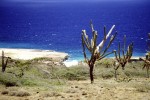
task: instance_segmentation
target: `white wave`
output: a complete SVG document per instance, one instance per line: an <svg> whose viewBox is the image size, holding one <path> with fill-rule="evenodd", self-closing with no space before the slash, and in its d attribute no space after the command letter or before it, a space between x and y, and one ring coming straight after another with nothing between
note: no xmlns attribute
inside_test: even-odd
<svg viewBox="0 0 150 100"><path fill-rule="evenodd" d="M76 60L69 60L62 62L64 63L66 67L70 67L73 66L78 65L78 61Z"/></svg>

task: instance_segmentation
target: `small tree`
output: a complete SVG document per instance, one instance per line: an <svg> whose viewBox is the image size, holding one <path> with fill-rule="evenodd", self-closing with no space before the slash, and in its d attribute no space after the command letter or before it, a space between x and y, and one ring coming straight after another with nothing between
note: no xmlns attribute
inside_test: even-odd
<svg viewBox="0 0 150 100"><path fill-rule="evenodd" d="M106 28L104 25L104 37L102 41L97 45L97 34L98 36L96 29L95 31L92 23L92 22L91 20L90 24L92 32L92 37L91 42L89 39L87 33L86 35L86 30L82 30L82 43L83 53L85 60L88 65L90 69L89 70L91 83L93 83L94 82L93 73L94 66L96 61L99 60L103 59L105 57L110 54L114 53L113 51L108 53L107 52L107 51L112 43L116 36L117 32L116 31L115 35L112 35L111 34L115 26L115 25L112 26L107 35L106 32ZM106 41L110 36L110 34L111 36L110 40L108 44L104 49L104 43L105 45ZM87 49L90 53L90 58L87 57L86 51Z"/></svg>
<svg viewBox="0 0 150 100"><path fill-rule="evenodd" d="M114 67L115 71L115 77L117 80L117 74L116 73L117 69L121 66L124 71L125 66L127 63L127 61L128 63L130 59L131 59L133 51L133 43L132 43L129 45L127 50L125 50L126 46L125 43L126 45L126 36L124 36L124 44L123 48L121 48L120 43L119 41L118 50L117 52L115 49L114 53L115 51L115 57L118 64L116 64L116 61L114 65L115 69Z"/></svg>

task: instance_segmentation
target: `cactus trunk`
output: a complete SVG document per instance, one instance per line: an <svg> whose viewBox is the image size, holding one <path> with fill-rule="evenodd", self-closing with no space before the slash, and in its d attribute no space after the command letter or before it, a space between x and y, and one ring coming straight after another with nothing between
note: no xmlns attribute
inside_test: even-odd
<svg viewBox="0 0 150 100"><path fill-rule="evenodd" d="M4 57L4 51L2 51L2 72L6 71L5 70Z"/></svg>
<svg viewBox="0 0 150 100"><path fill-rule="evenodd" d="M90 75L91 85L94 81L93 72L94 65L93 64L89 66L90 68L89 72L90 70Z"/></svg>
<svg viewBox="0 0 150 100"><path fill-rule="evenodd" d="M7 64L9 59L12 59L10 57L6 57L4 55L4 51L2 51L2 59L1 57L2 61L2 72L5 72ZM6 59L6 60L5 62L5 57Z"/></svg>
<svg viewBox="0 0 150 100"><path fill-rule="evenodd" d="M149 78L149 67L147 67L147 78Z"/></svg>

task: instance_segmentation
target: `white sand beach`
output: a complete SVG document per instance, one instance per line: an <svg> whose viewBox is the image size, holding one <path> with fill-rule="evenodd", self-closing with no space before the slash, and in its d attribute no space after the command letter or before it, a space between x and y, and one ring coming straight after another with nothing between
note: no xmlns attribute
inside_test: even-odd
<svg viewBox="0 0 150 100"><path fill-rule="evenodd" d="M29 60L36 58L46 57L54 59L57 59L64 60L68 58L68 54L66 53L53 51L51 50L46 50L32 49L19 49L5 48L0 48L0 52L4 51L6 57L11 57L13 59Z"/></svg>

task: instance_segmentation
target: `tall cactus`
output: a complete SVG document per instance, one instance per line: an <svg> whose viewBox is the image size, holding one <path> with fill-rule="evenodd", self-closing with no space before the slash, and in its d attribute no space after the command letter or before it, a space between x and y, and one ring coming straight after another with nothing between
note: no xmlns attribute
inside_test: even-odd
<svg viewBox="0 0 150 100"><path fill-rule="evenodd" d="M5 72L7 64L8 64L8 59L9 61L10 57L6 57L4 55L4 51L2 51L2 59L1 57L2 61L2 72ZM5 57L6 58L6 62L5 59Z"/></svg>
<svg viewBox="0 0 150 100"><path fill-rule="evenodd" d="M118 64L119 65L114 64L115 69L114 67L115 71L115 77L117 80L117 76L116 73L117 69L121 66L124 71L125 66L127 63L128 62L129 62L132 56L133 50L133 44L132 42L129 46L128 44L128 48L126 51L125 47L126 49L126 36L124 36L124 43L123 48L121 48L120 43L119 41L118 50L117 52L115 49L114 53L115 51L115 57Z"/></svg>
<svg viewBox="0 0 150 100"><path fill-rule="evenodd" d="M107 34L106 33L106 28L104 25L104 37L102 41L97 45L97 35L98 35L96 30L94 30L94 27L91 20L90 24L92 32L92 37L91 42L89 39L87 33L86 35L86 30L82 30L82 37L81 35L82 43L83 53L85 60L88 65L90 69L89 70L91 83L93 83L94 82L93 73L94 66L96 61L99 60L103 59L105 57L110 54L114 53L113 51L108 53L107 52L107 51L112 43L116 36L117 32L113 35L112 36L111 34L115 26L114 24ZM111 35L111 37L109 43L108 42L107 47L104 47L104 45L106 41L110 36ZM87 49L90 53L90 58L87 57L86 51Z"/></svg>

